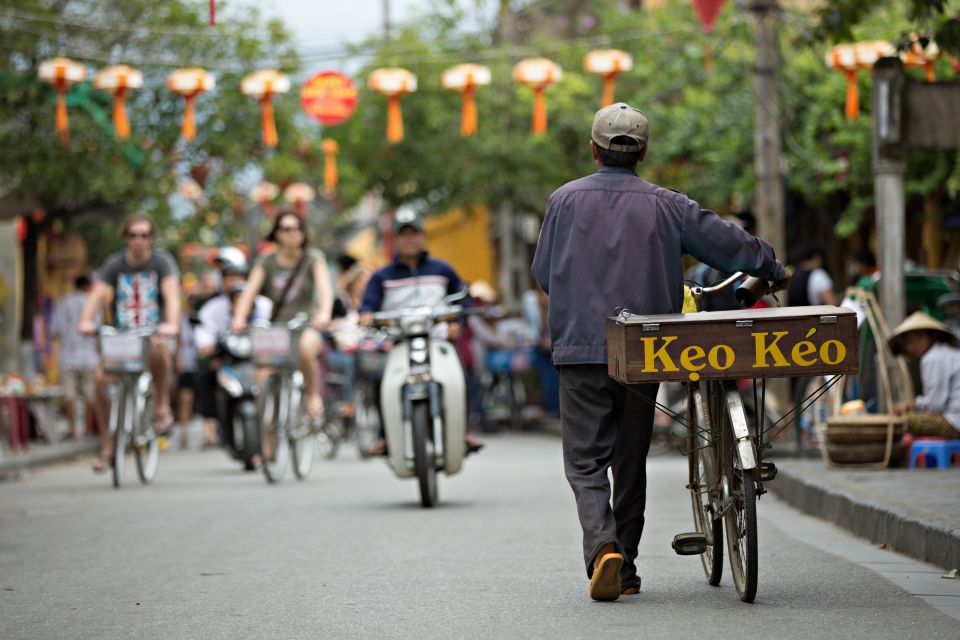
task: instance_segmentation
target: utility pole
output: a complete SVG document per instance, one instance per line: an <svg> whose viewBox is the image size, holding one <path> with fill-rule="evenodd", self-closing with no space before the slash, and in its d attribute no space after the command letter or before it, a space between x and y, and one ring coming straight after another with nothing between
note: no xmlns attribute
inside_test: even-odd
<svg viewBox="0 0 960 640"><path fill-rule="evenodd" d="M755 108L755 127L754 136L756 187L756 213L759 236L771 244L780 260L786 261L784 199L784 188L782 168L782 150L779 103L777 89L777 71L779 63L778 36L778 15L780 10L777 0L754 0L748 9L754 14L756 55L754 74Z"/></svg>
<svg viewBox="0 0 960 640"><path fill-rule="evenodd" d="M384 42L390 42L390 37L391 26L390 17L390 0L382 0L383 24L383 34Z"/></svg>

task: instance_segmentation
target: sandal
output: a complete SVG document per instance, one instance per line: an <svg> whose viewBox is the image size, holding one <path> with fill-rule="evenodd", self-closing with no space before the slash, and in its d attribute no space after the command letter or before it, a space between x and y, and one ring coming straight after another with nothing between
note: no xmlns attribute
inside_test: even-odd
<svg viewBox="0 0 960 640"><path fill-rule="evenodd" d="M99 474L103 474L109 469L111 464L109 461L98 455L94 459L92 465L92 469L95 473Z"/></svg>
<svg viewBox="0 0 960 640"><path fill-rule="evenodd" d="M384 457L388 455L385 440L381 439L374 444L369 447L367 451L371 457Z"/></svg>
<svg viewBox="0 0 960 640"><path fill-rule="evenodd" d="M465 435L466 454L476 453L481 450L485 445L484 443L473 436L469 434Z"/></svg>

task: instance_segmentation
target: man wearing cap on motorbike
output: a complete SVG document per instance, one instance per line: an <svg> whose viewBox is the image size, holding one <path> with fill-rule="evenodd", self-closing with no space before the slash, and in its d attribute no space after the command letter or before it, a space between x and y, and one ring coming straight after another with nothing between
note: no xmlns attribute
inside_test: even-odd
<svg viewBox="0 0 960 640"><path fill-rule="evenodd" d="M202 359L197 377L198 396L197 408L204 420L204 444L213 444L216 439L216 425L214 420L218 418L215 405L216 375L217 363L210 360L215 352L217 343L221 335L230 329L234 311L239 295L244 289L249 269L245 254L235 247L225 247L218 251L216 262L220 270L223 292L214 296L202 305L197 313L194 334L198 352ZM256 296L251 320L269 320L273 302L264 296Z"/></svg>
<svg viewBox="0 0 960 640"><path fill-rule="evenodd" d="M451 266L444 261L430 257L427 251L423 222L420 216L411 210L400 210L394 215L395 253L392 263L374 273L367 285L360 308L360 325L371 327L374 313L380 311L393 311L408 307L440 305L446 296L460 292L463 286L461 279ZM445 326L446 340L455 341L460 334L461 326L455 322ZM468 453L478 451L484 444L468 433L466 439ZM386 451L385 440L381 437L380 441L370 449L371 455L384 455Z"/></svg>

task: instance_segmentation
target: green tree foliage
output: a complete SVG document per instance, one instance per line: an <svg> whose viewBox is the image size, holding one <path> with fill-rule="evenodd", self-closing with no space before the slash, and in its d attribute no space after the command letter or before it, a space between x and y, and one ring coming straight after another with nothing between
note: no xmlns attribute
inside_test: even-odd
<svg viewBox="0 0 960 640"><path fill-rule="evenodd" d="M364 81L372 68L402 65L419 76L419 91L403 99L406 139L394 146L385 139L386 100L364 88L357 115L348 123L325 132L340 141L344 200L349 204L371 190L380 192L391 205L413 204L431 212L457 205L511 203L518 211L541 212L551 190L593 169L588 148L590 124L601 94L601 81L582 70L583 56L593 48L616 47L634 54L635 68L618 79L617 98L644 109L651 121L650 151L640 174L666 186L688 193L706 207L732 212L750 206L754 185L753 162L754 97L752 84L754 59L753 28L745 7L727 5L712 34L703 35L689 2L675 2L659 10L636 12L607 8L586 16L580 3L560 28L547 21L538 32L525 33L521 45L504 44L491 30L479 35L463 35L456 9L445 4L388 43L365 43L375 53L358 75ZM823 63L828 43L811 38L820 27L816 16L785 9L781 23L780 104L789 199L788 232L793 240L832 229L842 238L856 233L873 203L870 122L870 75L862 72L858 78L864 117L850 121L844 117L845 77ZM564 78L549 91L550 131L545 137L529 134L533 94L512 79L511 65L526 56L547 56L563 66ZM478 90L479 134L467 139L459 137L460 96L439 87L442 69L463 62L479 62L492 68L494 85ZM913 15L904 6L879 6L850 25L856 39L894 39L911 28ZM956 154L927 154L911 164L907 192L917 194L958 182ZM942 78L953 75L948 60L937 63ZM588 24L581 34L571 33L570 24Z"/></svg>
<svg viewBox="0 0 960 640"><path fill-rule="evenodd" d="M0 189L0 197L39 204L51 219L62 218L70 225L79 215L109 216L114 222L124 212L145 211L155 216L167 230L167 242L176 243L192 239L212 220L227 240L239 237L239 228L233 223L240 197L236 192L237 179L281 158L298 163L297 95L293 93L276 100L276 117L281 141L278 149L266 154L260 141L260 117L257 102L239 93L241 76L259 68L273 67L294 73L300 64L289 33L279 21L263 19L251 4L218 3L218 26L207 27L206 4L184 0L153 2L146 0L1 0L0 21L4 35L0 56ZM127 108L132 131L129 141L114 140L111 117L112 97L92 89L92 71L119 62L142 69L145 87L130 94ZM68 91L71 142L63 144L54 131L55 91L36 77L40 61L60 54L90 65L90 78ZM201 66L216 75L217 89L197 99L198 137L190 144L180 139L183 100L166 89L166 78L175 68ZM204 188L201 202L172 211L171 196L185 177L192 174ZM92 247L94 257L110 247Z"/></svg>

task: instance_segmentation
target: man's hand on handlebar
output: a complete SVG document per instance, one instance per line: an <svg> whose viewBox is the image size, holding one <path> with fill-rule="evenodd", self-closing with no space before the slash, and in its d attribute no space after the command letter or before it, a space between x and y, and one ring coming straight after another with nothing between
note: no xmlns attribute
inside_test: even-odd
<svg viewBox="0 0 960 640"><path fill-rule="evenodd" d="M241 317L235 317L231 324L231 331L234 333L240 333L244 332L247 328L247 323L245 319Z"/></svg>
<svg viewBox="0 0 960 640"><path fill-rule="evenodd" d="M454 342L459 338L462 329L460 324L456 322L452 322L448 324L447 335L447 339L452 342Z"/></svg>
<svg viewBox="0 0 960 640"><path fill-rule="evenodd" d="M359 315L358 323L362 326L369 327L373 325L374 316L374 312L364 312Z"/></svg>
<svg viewBox="0 0 960 640"><path fill-rule="evenodd" d="M179 331L179 326L169 323L162 323L157 326L157 334L161 336L174 337L178 335Z"/></svg>
<svg viewBox="0 0 960 640"><path fill-rule="evenodd" d="M769 292L774 293L779 291L786 290L789 288L792 277L792 273L785 273L785 277L780 280L776 280L772 282Z"/></svg>

